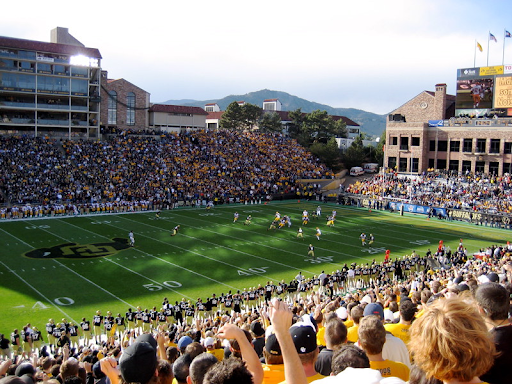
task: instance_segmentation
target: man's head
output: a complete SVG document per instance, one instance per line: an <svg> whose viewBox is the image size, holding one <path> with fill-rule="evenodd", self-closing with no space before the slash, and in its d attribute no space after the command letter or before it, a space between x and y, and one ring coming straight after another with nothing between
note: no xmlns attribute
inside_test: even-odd
<svg viewBox="0 0 512 384"><path fill-rule="evenodd" d="M253 379L252 375L242 360L235 358L229 358L217 363L209 368L204 377L203 383L208 384L253 384Z"/></svg>
<svg viewBox="0 0 512 384"><path fill-rule="evenodd" d="M309 326L292 326L290 329L290 333L296 349L299 355L301 361L303 365L314 364L318 355L318 349L316 339L316 333L313 327Z"/></svg>
<svg viewBox="0 0 512 384"><path fill-rule="evenodd" d="M121 375L124 381L128 383L139 383L144 384L149 382L155 375L157 367L156 342L151 335L140 335L132 345L125 349L119 361L119 367Z"/></svg>
<svg viewBox="0 0 512 384"><path fill-rule="evenodd" d="M334 352L331 365L332 369L332 374L336 375L344 370L348 367L357 368L370 368L370 363L368 357L364 351L360 348L352 344L345 344L339 349Z"/></svg>
<svg viewBox="0 0 512 384"><path fill-rule="evenodd" d="M504 320L508 318L508 314L510 307L510 297L506 288L497 283L489 282L478 286L475 293L475 298L479 306L485 314L485 316L492 320Z"/></svg>
<svg viewBox="0 0 512 384"><path fill-rule="evenodd" d="M407 299L402 299L399 307L400 315L404 321L408 321L406 322L412 321L417 311L417 307L411 300Z"/></svg>
<svg viewBox="0 0 512 384"><path fill-rule="evenodd" d="M326 323L325 328L325 332L324 336L326 344L329 349L336 349L347 341L347 329L343 321L340 318L336 317L331 319Z"/></svg>
<svg viewBox="0 0 512 384"><path fill-rule="evenodd" d="M264 358L266 363L272 365L283 364L283 359L280 346L275 335L276 334L270 334L267 338L265 342L265 347L263 351Z"/></svg>
<svg viewBox="0 0 512 384"><path fill-rule="evenodd" d="M359 343L360 343L362 349L369 355L377 355L381 353L386 339L386 332L382 323L381 319L377 316L373 315L369 315L364 317L361 319L358 330Z"/></svg>
<svg viewBox="0 0 512 384"><path fill-rule="evenodd" d="M176 380L179 384L187 384L187 376L189 376L189 369L192 362L190 355L186 354L181 356L174 362L173 367L173 373Z"/></svg>
<svg viewBox="0 0 512 384"><path fill-rule="evenodd" d="M205 374L207 373L208 369L218 362L218 360L213 354L209 353L203 353L194 358L190 366L189 371L189 375L187 381L188 384L202 384L204 379Z"/></svg>

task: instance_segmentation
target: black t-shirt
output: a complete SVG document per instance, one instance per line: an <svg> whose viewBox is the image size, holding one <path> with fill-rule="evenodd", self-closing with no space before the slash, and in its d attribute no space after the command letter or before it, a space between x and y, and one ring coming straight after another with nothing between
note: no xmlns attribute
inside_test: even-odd
<svg viewBox="0 0 512 384"><path fill-rule="evenodd" d="M4 337L0 341L0 349L8 349L9 347L10 341L9 339Z"/></svg>
<svg viewBox="0 0 512 384"><path fill-rule="evenodd" d="M496 345L496 348L500 355L496 357L493 365L489 371L485 374L480 376L481 380L490 384L503 384L510 383L510 368L512 360L512 325L498 327L491 331Z"/></svg>
<svg viewBox="0 0 512 384"><path fill-rule="evenodd" d="M331 365L332 361L333 351L326 348L323 348L318 355L318 357L315 363L315 371L325 376L329 376L331 372Z"/></svg>

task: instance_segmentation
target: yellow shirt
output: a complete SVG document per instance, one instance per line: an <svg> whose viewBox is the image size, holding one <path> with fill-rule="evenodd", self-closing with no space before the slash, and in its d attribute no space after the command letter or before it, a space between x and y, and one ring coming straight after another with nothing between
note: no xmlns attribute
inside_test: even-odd
<svg viewBox="0 0 512 384"><path fill-rule="evenodd" d="M387 360L382 361L370 361L370 368L380 371L382 377L397 377L405 381L409 381L409 376L410 370L405 364L398 362Z"/></svg>
<svg viewBox="0 0 512 384"><path fill-rule="evenodd" d="M410 340L410 337L409 330L411 326L409 323L409 325L398 323L396 324L387 324L384 326L386 330L387 331L388 331L396 337L400 338L407 345Z"/></svg>
<svg viewBox="0 0 512 384"><path fill-rule="evenodd" d="M324 378L327 376L324 376L318 373L315 374L315 375L308 377L307 378L307 382L310 383L316 380L319 380ZM282 381L282 382L278 384L286 384L286 381Z"/></svg>
<svg viewBox="0 0 512 384"><path fill-rule="evenodd" d="M284 364L275 364L271 365L267 364L262 364L264 376L263 377L263 384L277 384L285 380Z"/></svg>
<svg viewBox="0 0 512 384"><path fill-rule="evenodd" d="M325 331L325 327L319 327L319 329L317 333L317 345L321 346L319 345L325 346L326 344L325 337L324 339Z"/></svg>
<svg viewBox="0 0 512 384"><path fill-rule="evenodd" d="M354 325L354 321L352 320L346 320L344 323L347 328L347 329L353 326Z"/></svg>
<svg viewBox="0 0 512 384"><path fill-rule="evenodd" d="M358 325L354 325L348 329L347 332L347 339L349 342L356 343L358 340Z"/></svg>
<svg viewBox="0 0 512 384"><path fill-rule="evenodd" d="M224 350L222 349L208 349L206 352L211 354L215 356L218 360L218 361L222 361L224 357Z"/></svg>

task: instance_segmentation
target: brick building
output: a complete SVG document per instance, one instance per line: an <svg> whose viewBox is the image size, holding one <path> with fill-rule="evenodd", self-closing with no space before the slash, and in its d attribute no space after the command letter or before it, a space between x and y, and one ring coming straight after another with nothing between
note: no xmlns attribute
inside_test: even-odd
<svg viewBox="0 0 512 384"><path fill-rule="evenodd" d="M107 132L113 129L128 130L134 131L147 129L149 125L150 94L144 90L124 79L108 79L108 75L107 71L102 71L101 104L101 128Z"/></svg>
<svg viewBox="0 0 512 384"><path fill-rule="evenodd" d="M401 173L417 173L432 169L466 172L478 172L501 175L512 170L512 118L483 118L455 117L455 96L446 94L446 84L436 84L435 92L424 91L392 112L389 116L386 127L386 138L384 166L395 169Z"/></svg>

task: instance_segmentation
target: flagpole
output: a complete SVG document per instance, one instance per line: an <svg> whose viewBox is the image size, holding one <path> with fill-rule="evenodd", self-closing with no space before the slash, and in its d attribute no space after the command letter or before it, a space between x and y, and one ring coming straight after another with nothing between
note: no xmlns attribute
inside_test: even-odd
<svg viewBox="0 0 512 384"><path fill-rule="evenodd" d="M489 30L488 35L488 42L487 57L487 62L486 66L490 65L489 64L489 50L490 38L490 34L491 34Z"/></svg>
<svg viewBox="0 0 512 384"><path fill-rule="evenodd" d="M473 68L477 67L476 66L476 57L477 41L475 38L474 51L474 63Z"/></svg>
<svg viewBox="0 0 512 384"><path fill-rule="evenodd" d="M504 29L503 47L502 63L502 65L504 65L504 61L505 47L506 34L506 30Z"/></svg>

